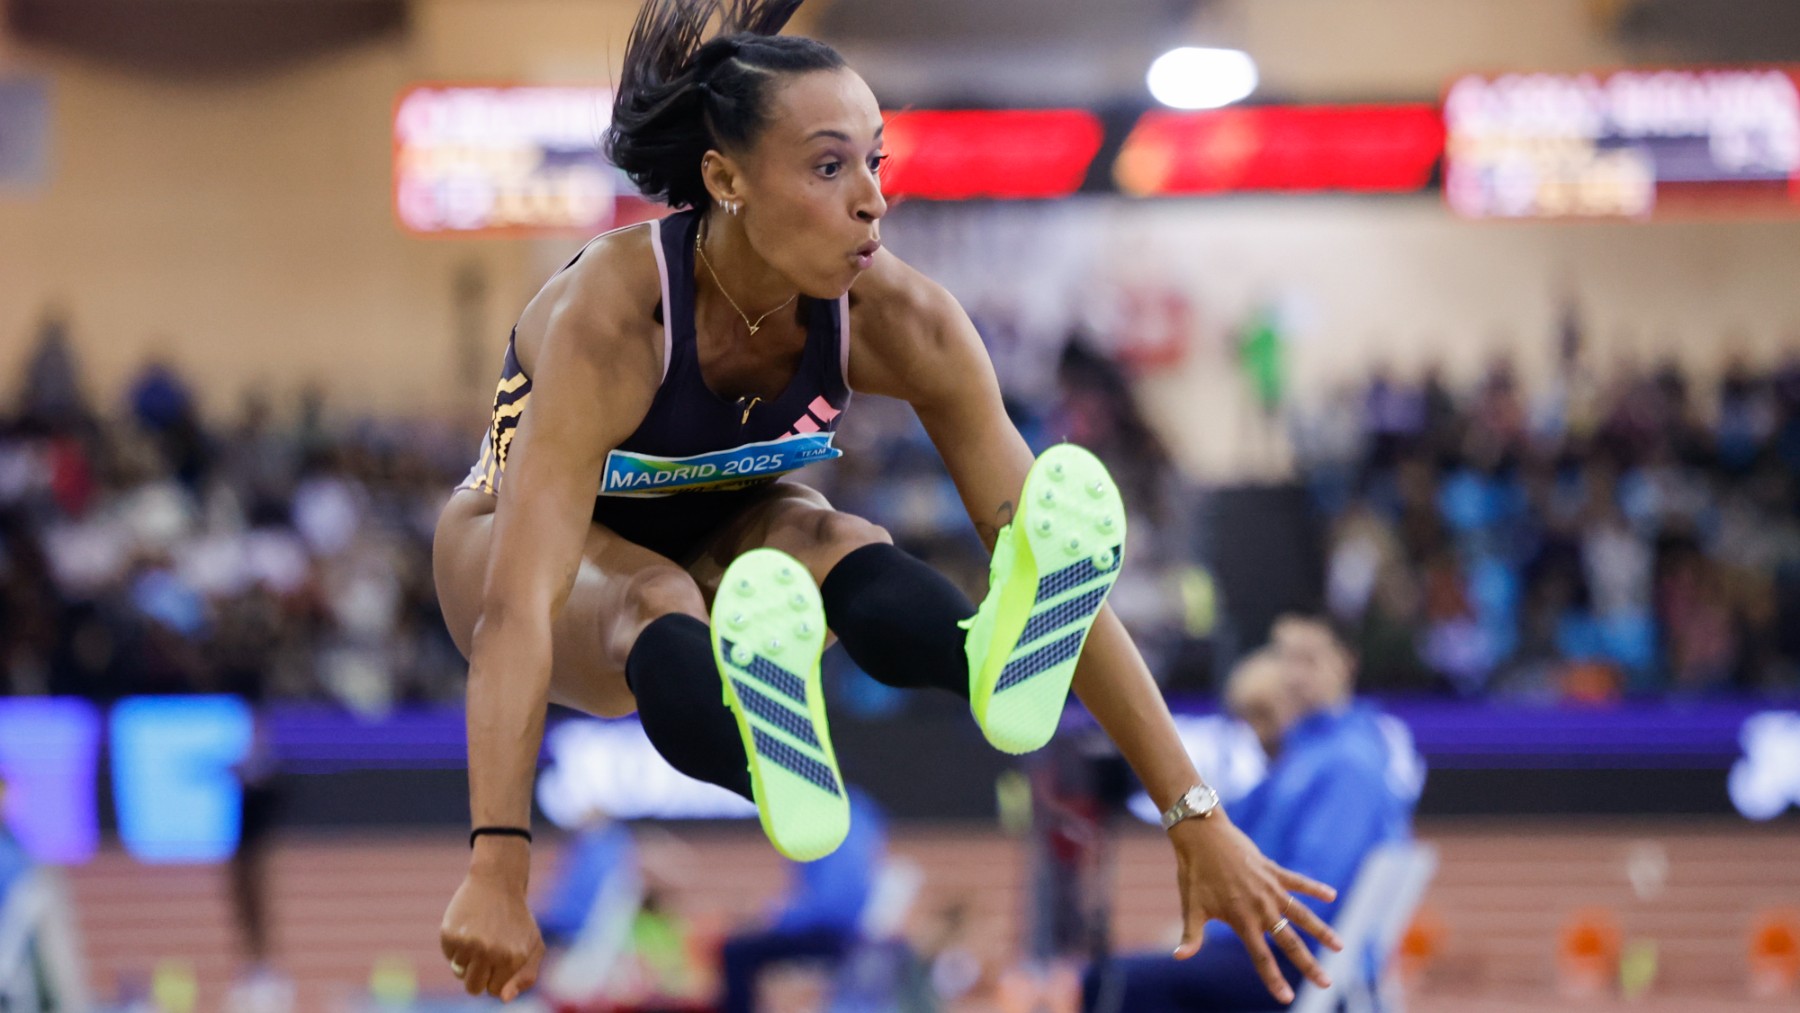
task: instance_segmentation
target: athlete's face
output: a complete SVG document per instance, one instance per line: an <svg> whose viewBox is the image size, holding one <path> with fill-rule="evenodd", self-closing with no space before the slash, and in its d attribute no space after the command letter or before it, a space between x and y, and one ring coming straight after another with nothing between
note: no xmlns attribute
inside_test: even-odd
<svg viewBox="0 0 1800 1013"><path fill-rule="evenodd" d="M765 129L739 161L743 224L752 246L762 258L811 298L835 298L846 292L857 277L872 264L879 245L879 221L887 209L878 178L882 159L882 122L879 106L865 82L854 71L840 69L792 75L775 88Z"/></svg>

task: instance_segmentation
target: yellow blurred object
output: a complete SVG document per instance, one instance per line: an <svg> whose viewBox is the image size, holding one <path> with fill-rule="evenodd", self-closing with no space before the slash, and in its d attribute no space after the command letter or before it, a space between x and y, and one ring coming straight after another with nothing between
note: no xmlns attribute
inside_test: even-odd
<svg viewBox="0 0 1800 1013"><path fill-rule="evenodd" d="M378 957L372 966L369 982L369 993L380 1005L392 1007L405 1007L412 1003L418 992L417 974L412 962L404 956L389 954Z"/></svg>
<svg viewBox="0 0 1800 1013"><path fill-rule="evenodd" d="M151 993L157 1010L161 1013L192 1013L197 1004L198 988L196 976L192 966L184 961L169 959L158 962L153 974Z"/></svg>
<svg viewBox="0 0 1800 1013"><path fill-rule="evenodd" d="M1032 815L1031 787L1027 776L1017 771L1007 771L999 776L996 781L997 810L1000 824L1004 832L1016 836L1022 836L1030 830Z"/></svg>
<svg viewBox="0 0 1800 1013"><path fill-rule="evenodd" d="M1217 586L1210 572L1205 567L1193 566L1183 570L1180 575L1179 584L1182 601L1185 631L1190 637L1198 639L1210 636L1216 627L1218 603Z"/></svg>
<svg viewBox="0 0 1800 1013"><path fill-rule="evenodd" d="M1626 944L1621 955L1619 967L1620 994L1627 1000L1635 1000L1644 997L1654 985L1659 965L1657 944L1652 939L1635 939Z"/></svg>

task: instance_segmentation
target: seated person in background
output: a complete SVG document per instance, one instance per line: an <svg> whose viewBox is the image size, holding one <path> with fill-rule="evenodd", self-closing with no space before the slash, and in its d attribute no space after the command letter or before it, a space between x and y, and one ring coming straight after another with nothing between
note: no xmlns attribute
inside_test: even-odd
<svg viewBox="0 0 1800 1013"><path fill-rule="evenodd" d="M872 800L859 789L849 787L851 818L848 836L835 852L810 863L791 863L788 890L768 927L731 936L724 944L721 958L724 994L719 1008L722 1013L751 1013L755 1010L757 978L770 965L802 960L821 960L837 964L860 939L860 921L869 900L874 880L885 856L886 840L885 818Z"/></svg>
<svg viewBox="0 0 1800 1013"><path fill-rule="evenodd" d="M1401 720L1385 713L1372 702L1353 698L1358 661L1344 638L1328 620L1304 613L1288 613L1278 619L1271 630L1271 646L1280 660L1302 714L1327 713L1341 716L1345 732L1364 735L1384 756L1387 786L1401 801L1410 815L1422 792L1426 772L1409 729Z"/></svg>
<svg viewBox="0 0 1800 1013"><path fill-rule="evenodd" d="M1314 656L1313 626L1291 628L1289 645L1261 649L1239 663L1226 686L1227 709L1253 729L1271 761L1266 779L1231 807L1231 818L1273 862L1340 888L1340 900L1331 904L1299 896L1293 903L1310 905L1327 923L1333 919L1364 858L1380 844L1407 838L1413 801L1390 788L1391 746L1379 729L1375 711L1349 704L1350 659ZM1158 1011L1260 1011L1281 1009L1262 982L1245 947L1226 925L1209 922L1203 945L1196 955L1182 962L1161 954L1136 955L1103 962L1090 969L1084 982L1084 1009L1096 1013L1154 1013ZM1302 983L1300 972L1276 949L1281 971L1297 990Z"/></svg>

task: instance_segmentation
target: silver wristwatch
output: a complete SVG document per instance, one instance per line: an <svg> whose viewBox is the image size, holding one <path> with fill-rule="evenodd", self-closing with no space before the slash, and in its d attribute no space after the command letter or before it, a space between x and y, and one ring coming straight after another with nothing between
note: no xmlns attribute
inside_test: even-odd
<svg viewBox="0 0 1800 1013"><path fill-rule="evenodd" d="M1205 819L1215 811L1220 803L1218 793L1203 781L1186 790L1161 816L1162 826L1167 829L1184 820L1195 818Z"/></svg>

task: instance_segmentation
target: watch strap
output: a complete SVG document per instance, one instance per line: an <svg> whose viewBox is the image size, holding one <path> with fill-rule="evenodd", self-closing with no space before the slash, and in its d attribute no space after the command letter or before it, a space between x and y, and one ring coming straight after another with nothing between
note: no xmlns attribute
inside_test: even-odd
<svg viewBox="0 0 1800 1013"><path fill-rule="evenodd" d="M1219 804L1219 796L1211 786L1201 782L1189 788L1166 810L1162 813L1161 821L1164 828L1169 829L1178 823L1188 819L1209 817Z"/></svg>

